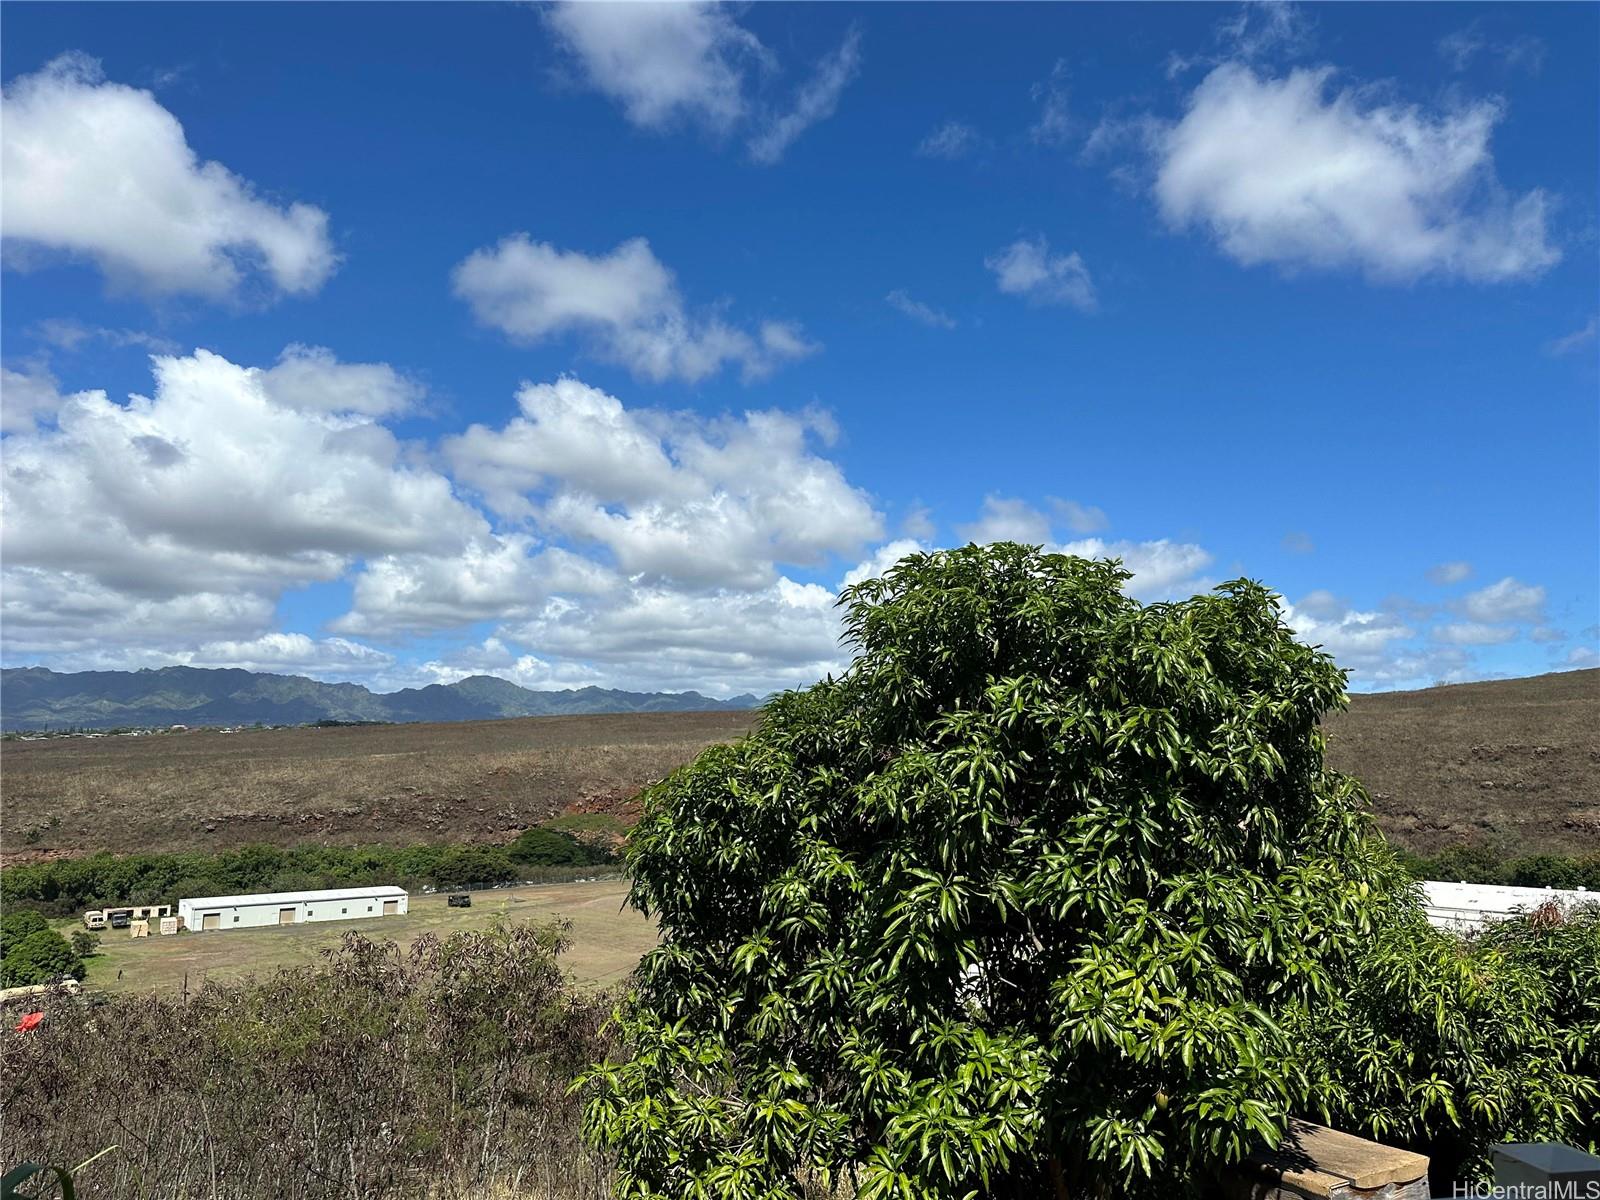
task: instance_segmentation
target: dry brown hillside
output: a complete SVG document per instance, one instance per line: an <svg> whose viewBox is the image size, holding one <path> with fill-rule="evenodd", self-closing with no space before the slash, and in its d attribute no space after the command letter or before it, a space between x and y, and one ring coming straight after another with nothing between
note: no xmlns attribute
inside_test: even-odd
<svg viewBox="0 0 1600 1200"><path fill-rule="evenodd" d="M1600 849L1600 670L1584 670L1517 679L1444 686L1419 691L1355 696L1350 710L1327 720L1331 764L1362 779L1371 793L1379 822L1391 839L1422 854L1473 841L1514 854L1544 852L1578 853Z"/></svg>
<svg viewBox="0 0 1600 1200"><path fill-rule="evenodd" d="M339 844L509 840L521 829L560 813L618 809L642 788L709 745L737 737L755 720L751 711L527 718L476 722L250 731L228 734L206 731L143 737L76 738L6 743L0 755L4 804L0 816L5 861L101 850L213 850L250 843Z"/></svg>
<svg viewBox="0 0 1600 1200"><path fill-rule="evenodd" d="M216 849L247 843L338 844L508 840L518 829L559 814L601 811L627 816L637 791L710 744L735 738L755 720L749 711L514 719L484 722L9 742L0 753L3 849L7 861L108 849L120 851ZM1385 830L1398 842L1423 853L1474 840L1515 852L1593 850L1600 842L1600 670L1355 697L1351 711L1328 720L1332 763L1366 781Z"/></svg>

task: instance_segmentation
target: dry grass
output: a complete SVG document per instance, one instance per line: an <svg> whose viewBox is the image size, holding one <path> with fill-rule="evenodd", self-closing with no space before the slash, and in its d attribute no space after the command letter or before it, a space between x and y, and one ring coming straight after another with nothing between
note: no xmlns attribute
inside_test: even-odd
<svg viewBox="0 0 1600 1200"><path fill-rule="evenodd" d="M1361 778L1371 793L1380 825L1392 840L1421 854L1467 843L1484 843L1512 856L1529 853L1587 854L1600 845L1600 669L1356 697L1350 711L1327 721L1332 764Z"/></svg>
<svg viewBox="0 0 1600 1200"><path fill-rule="evenodd" d="M508 840L522 829L563 812L621 811L638 791L710 745L742 735L755 719L749 711L513 719L487 722L75 739L6 744L3 751L3 849L7 861L108 850L218 850L249 843L354 845Z"/></svg>
<svg viewBox="0 0 1600 1200"><path fill-rule="evenodd" d="M449 909L445 895L412 895L407 915L369 920L309 923L304 925L133 939L123 930L106 930L101 936L100 952L89 959L88 986L95 989L176 994L186 986L192 993L208 980L230 984L252 975L265 975L284 967L312 965L352 930L374 939L393 940L405 951L425 932L444 937L455 931L487 929L502 916L520 922L562 918L570 922L570 945L560 962L581 987L608 987L621 981L656 940L655 924L623 904L628 886L624 880L497 889L474 893L470 909Z"/></svg>
<svg viewBox="0 0 1600 1200"><path fill-rule="evenodd" d="M491 934L459 930L443 940L422 936L405 952L350 932L317 965L179 995L143 994L46 1000L41 1025L27 1035L0 1037L0 1171L22 1160L75 1165L110 1144L118 1149L79 1173L78 1195L118 1200L473 1200L496 1194L536 1200L601 1200L607 1193L605 1169L579 1143L581 1101L568 1090L574 1073L608 1053L602 1026L609 999L569 989L554 927L514 923Z"/></svg>

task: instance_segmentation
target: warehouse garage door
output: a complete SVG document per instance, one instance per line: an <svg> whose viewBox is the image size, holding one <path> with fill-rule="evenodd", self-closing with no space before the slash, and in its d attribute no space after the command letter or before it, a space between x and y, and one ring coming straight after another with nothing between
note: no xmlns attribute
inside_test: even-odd
<svg viewBox="0 0 1600 1200"><path fill-rule="evenodd" d="M396 915L398 912L398 900L384 900L382 910L382 915Z"/></svg>
<svg viewBox="0 0 1600 1200"><path fill-rule="evenodd" d="M220 913L207 913L202 915L202 930L215 930L220 928Z"/></svg>
<svg viewBox="0 0 1600 1200"><path fill-rule="evenodd" d="M296 923L296 908L292 907L279 908L278 921L279 925L291 925Z"/></svg>

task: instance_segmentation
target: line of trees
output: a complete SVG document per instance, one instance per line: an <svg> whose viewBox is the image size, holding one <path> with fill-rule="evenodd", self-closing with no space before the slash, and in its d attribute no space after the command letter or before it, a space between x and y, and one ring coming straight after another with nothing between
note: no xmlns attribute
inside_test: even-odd
<svg viewBox="0 0 1600 1200"><path fill-rule="evenodd" d="M12 866L0 871L0 906L32 909L55 916L108 905L174 903L180 897L387 884L449 888L500 884L529 878L544 869L595 866L614 861L612 853L556 830L532 827L506 846L467 844L341 847L281 847L254 845L217 853L99 854L78 858Z"/></svg>
<svg viewBox="0 0 1600 1200"><path fill-rule="evenodd" d="M1539 854L1510 858L1483 844L1451 847L1428 857L1397 850L1400 863L1417 879L1482 884L1567 889L1583 888L1600 893L1600 851L1578 856Z"/></svg>

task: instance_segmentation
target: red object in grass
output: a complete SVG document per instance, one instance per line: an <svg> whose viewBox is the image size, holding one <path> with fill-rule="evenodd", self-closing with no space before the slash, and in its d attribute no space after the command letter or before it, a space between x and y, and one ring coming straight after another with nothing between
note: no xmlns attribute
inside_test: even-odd
<svg viewBox="0 0 1600 1200"><path fill-rule="evenodd" d="M45 1014L41 1011L35 1011L24 1015L15 1027L18 1032L27 1032L33 1030L42 1022Z"/></svg>

